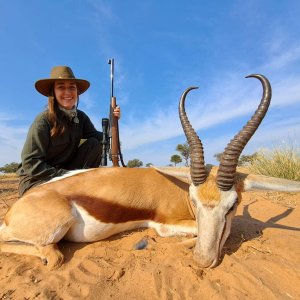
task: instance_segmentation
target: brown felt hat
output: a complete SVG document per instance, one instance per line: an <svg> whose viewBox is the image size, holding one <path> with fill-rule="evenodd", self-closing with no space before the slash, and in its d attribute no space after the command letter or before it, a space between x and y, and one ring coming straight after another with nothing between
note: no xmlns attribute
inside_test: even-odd
<svg viewBox="0 0 300 300"><path fill-rule="evenodd" d="M51 92L51 90L55 81L60 80L66 80L75 81L77 86L78 91L78 95L82 94L83 93L89 88L90 84L87 80L80 79L76 78L75 77L70 67L66 66L57 66L53 67L50 74L50 78L45 79L41 79L37 81L36 80L35 86L36 90L40 93L45 96L50 96Z"/></svg>

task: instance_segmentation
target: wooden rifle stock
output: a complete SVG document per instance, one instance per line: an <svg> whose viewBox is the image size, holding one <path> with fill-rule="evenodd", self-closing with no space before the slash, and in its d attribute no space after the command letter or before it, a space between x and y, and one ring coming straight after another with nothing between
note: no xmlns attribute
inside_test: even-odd
<svg viewBox="0 0 300 300"><path fill-rule="evenodd" d="M118 118L113 115L113 112L116 107L116 97L112 96L111 99L110 115L111 119L111 160L113 164L114 167L119 167L119 142L118 122Z"/></svg>
<svg viewBox="0 0 300 300"><path fill-rule="evenodd" d="M125 163L124 163L121 151L120 141L119 134L118 118L114 116L113 112L114 110L117 106L116 101L116 97L113 96L112 98L111 96L110 116L111 121L110 119L111 129L110 127L111 133L111 149L110 158L113 164L113 167L120 167L119 160L120 160L123 167L126 167Z"/></svg>

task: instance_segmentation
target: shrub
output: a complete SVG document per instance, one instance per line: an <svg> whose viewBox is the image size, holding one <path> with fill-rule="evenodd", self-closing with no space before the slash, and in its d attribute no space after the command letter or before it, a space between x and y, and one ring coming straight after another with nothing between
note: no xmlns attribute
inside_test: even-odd
<svg viewBox="0 0 300 300"><path fill-rule="evenodd" d="M4 165L6 166L0 167L0 172L7 173L15 173L17 171L19 164L20 163L13 162L11 163Z"/></svg>
<svg viewBox="0 0 300 300"><path fill-rule="evenodd" d="M278 146L271 150L260 150L252 161L249 167L249 170L254 173L269 176L287 179L293 180L300 181L300 153L299 148L293 146L287 145L282 146Z"/></svg>
<svg viewBox="0 0 300 300"><path fill-rule="evenodd" d="M134 160L129 160L127 164L127 167L130 168L137 168L143 166L143 162L138 159L132 159Z"/></svg>

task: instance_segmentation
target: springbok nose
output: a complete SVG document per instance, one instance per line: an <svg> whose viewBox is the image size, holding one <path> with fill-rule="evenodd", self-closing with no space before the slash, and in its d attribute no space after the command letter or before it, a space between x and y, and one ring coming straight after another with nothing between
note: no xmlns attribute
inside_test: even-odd
<svg viewBox="0 0 300 300"><path fill-rule="evenodd" d="M218 258L214 256L209 255L205 255L198 252L194 252L194 259L198 265L202 268L212 268L216 266L218 262Z"/></svg>

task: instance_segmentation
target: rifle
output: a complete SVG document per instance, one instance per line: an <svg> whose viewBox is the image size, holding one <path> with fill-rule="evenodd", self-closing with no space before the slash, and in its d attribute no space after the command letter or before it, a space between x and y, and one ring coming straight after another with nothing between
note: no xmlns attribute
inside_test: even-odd
<svg viewBox="0 0 300 300"><path fill-rule="evenodd" d="M121 150L119 135L118 118L113 115L113 112L117 105L116 102L116 98L114 95L114 59L109 59L107 63L111 65L110 72L111 83L110 90L110 114L109 118L102 118L102 133L103 131L102 145L101 166L107 166L107 155L109 152L109 158L112 162L114 167L119 167L119 159L123 167L127 167L126 166L123 160L123 156Z"/></svg>

